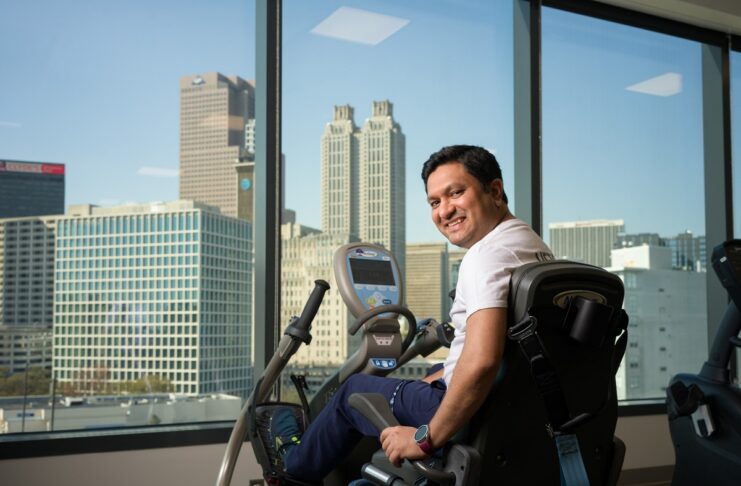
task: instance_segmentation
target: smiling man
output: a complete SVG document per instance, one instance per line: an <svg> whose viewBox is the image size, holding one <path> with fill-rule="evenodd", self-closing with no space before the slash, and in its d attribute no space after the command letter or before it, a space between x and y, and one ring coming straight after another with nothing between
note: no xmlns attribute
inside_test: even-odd
<svg viewBox="0 0 741 486"><path fill-rule="evenodd" d="M380 437L383 448L392 463L399 465L402 459L419 459L441 447L473 416L485 399L499 370L504 348L507 323L507 307L510 277L515 268L525 263L553 259L552 254L540 237L525 223L512 215L508 208L500 167L494 156L481 147L458 145L443 148L428 159L422 171L433 221L442 234L453 244L468 249L460 267L455 299L450 316L455 329L455 336L443 369L424 380L430 382L442 378L447 389L436 412L430 421L418 427L401 426L384 429Z"/></svg>
<svg viewBox="0 0 741 486"><path fill-rule="evenodd" d="M357 374L347 380L302 436L293 415L286 411L272 416L271 431L275 447L282 456L287 474L308 481L320 481L353 447L363 436L375 436L379 433L363 416L349 406L348 397L356 392L376 392L385 396L401 426L387 428L381 432L380 439L384 450L392 463L399 465L403 459L420 459L440 448L469 420L484 401L496 377L504 351L509 283L513 269L525 263L552 258L550 250L530 227L510 213L504 191L501 170L494 156L481 147L459 145L444 148L432 155L423 167L422 174L434 224L451 243L468 249L460 267L455 299L450 316L455 329L455 336L443 368L423 380L405 380Z"/></svg>

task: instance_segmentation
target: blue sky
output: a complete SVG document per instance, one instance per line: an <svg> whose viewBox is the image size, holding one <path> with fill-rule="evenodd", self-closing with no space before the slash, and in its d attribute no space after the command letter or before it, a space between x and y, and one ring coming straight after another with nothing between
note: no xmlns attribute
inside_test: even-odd
<svg viewBox="0 0 741 486"><path fill-rule="evenodd" d="M4 66L0 87L0 158L67 163L67 203L113 203L177 199L179 77L212 70L254 79L254 10L252 1L223 0L217 3L175 1L108 3L81 0L60 6L57 2L31 0L0 5L0 56ZM418 170L428 155L446 143L477 143L495 151L503 167L506 187L512 197L513 146L511 1L320 1L284 1L283 150L286 155L286 205L297 210L299 222L319 227L319 140L336 104L353 104L358 126L370 113L372 100L390 99L407 140L407 242L442 241L430 221ZM543 21L543 154L545 222L605 218L625 220L628 232L654 231L668 236L687 229L704 234L699 44L544 8ZM408 20L404 27L374 47L312 34L312 29L343 5ZM668 74L681 81L681 89L667 97L625 88Z"/></svg>

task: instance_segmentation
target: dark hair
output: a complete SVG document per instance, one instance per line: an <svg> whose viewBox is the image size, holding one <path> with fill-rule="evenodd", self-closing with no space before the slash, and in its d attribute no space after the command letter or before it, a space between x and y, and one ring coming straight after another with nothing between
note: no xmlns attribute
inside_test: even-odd
<svg viewBox="0 0 741 486"><path fill-rule="evenodd" d="M467 172L478 180L486 193L490 191L490 183L496 179L502 179L502 174L501 169L494 155L487 150L481 147L469 145L451 145L443 148L432 154L424 164L422 170L422 178L426 187L427 182L429 175L441 165L452 163L459 163L463 165ZM503 201L508 204L508 199L503 190Z"/></svg>

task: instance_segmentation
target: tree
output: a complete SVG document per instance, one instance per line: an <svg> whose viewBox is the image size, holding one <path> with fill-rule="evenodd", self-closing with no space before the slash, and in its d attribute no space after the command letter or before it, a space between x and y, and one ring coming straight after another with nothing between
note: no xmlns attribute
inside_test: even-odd
<svg viewBox="0 0 741 486"><path fill-rule="evenodd" d="M42 367L31 367L23 372L15 373L10 373L6 370L0 372L0 396L19 396L42 395L49 395L51 376L50 372Z"/></svg>

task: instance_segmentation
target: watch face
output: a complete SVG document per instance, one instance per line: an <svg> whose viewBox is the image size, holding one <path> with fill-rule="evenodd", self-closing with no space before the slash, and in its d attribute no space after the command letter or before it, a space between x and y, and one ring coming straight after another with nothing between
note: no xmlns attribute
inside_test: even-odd
<svg viewBox="0 0 741 486"><path fill-rule="evenodd" d="M423 441L427 438L428 432L428 425L421 425L416 431L414 436L415 442L419 443Z"/></svg>

